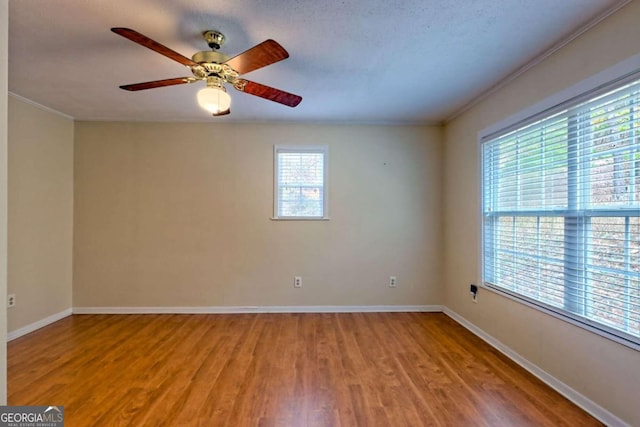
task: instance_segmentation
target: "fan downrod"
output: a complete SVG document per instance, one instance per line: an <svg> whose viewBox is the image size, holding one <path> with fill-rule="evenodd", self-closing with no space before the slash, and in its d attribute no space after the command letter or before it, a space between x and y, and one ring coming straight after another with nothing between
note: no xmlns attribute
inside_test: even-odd
<svg viewBox="0 0 640 427"><path fill-rule="evenodd" d="M220 49L223 44L225 40L225 36L221 33L215 30L208 30L203 32L203 36L207 43L210 48L214 50Z"/></svg>

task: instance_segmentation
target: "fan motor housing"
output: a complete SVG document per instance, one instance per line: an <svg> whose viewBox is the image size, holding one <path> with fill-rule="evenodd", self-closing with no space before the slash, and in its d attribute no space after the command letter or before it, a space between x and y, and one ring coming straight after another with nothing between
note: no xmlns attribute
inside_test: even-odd
<svg viewBox="0 0 640 427"><path fill-rule="evenodd" d="M229 83L233 83L239 75L235 70L225 63L229 58L229 56L213 51L205 51L197 53L191 58L200 65L196 67L191 67L192 72L197 79L204 79L210 77L218 77Z"/></svg>
<svg viewBox="0 0 640 427"><path fill-rule="evenodd" d="M216 63L221 64L225 62L231 58L229 56L215 51L203 51L195 53L192 57L192 60L197 63L201 64L206 63Z"/></svg>

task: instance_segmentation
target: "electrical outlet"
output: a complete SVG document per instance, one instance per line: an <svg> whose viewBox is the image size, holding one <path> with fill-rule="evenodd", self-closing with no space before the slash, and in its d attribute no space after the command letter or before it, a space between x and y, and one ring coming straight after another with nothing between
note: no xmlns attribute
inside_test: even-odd
<svg viewBox="0 0 640 427"><path fill-rule="evenodd" d="M477 285L473 284L471 284L470 287L470 293L472 297L472 301L475 303L477 303L477 299L478 289Z"/></svg>
<svg viewBox="0 0 640 427"><path fill-rule="evenodd" d="M9 294L7 297L7 307L10 308L15 306L16 304L16 295L14 294Z"/></svg>
<svg viewBox="0 0 640 427"><path fill-rule="evenodd" d="M302 278L299 276L295 276L294 279L294 287L297 288L301 288L302 286Z"/></svg>
<svg viewBox="0 0 640 427"><path fill-rule="evenodd" d="M397 286L397 281L396 276L390 276L389 281L389 287L394 288Z"/></svg>

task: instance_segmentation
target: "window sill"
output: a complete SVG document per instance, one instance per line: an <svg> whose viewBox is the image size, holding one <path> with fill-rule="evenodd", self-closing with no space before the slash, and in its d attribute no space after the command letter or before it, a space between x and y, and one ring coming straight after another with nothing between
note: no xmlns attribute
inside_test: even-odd
<svg viewBox="0 0 640 427"><path fill-rule="evenodd" d="M331 219L328 217L271 217L270 219L273 221L328 221Z"/></svg>

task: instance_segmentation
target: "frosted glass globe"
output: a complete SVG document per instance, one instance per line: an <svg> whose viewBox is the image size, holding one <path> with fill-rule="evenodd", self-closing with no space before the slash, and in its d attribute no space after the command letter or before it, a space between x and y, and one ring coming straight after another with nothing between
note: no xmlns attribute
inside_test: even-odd
<svg viewBox="0 0 640 427"><path fill-rule="evenodd" d="M214 87L208 87L199 91L197 95L198 102L201 107L213 114L219 113L230 108L231 98L223 89Z"/></svg>

